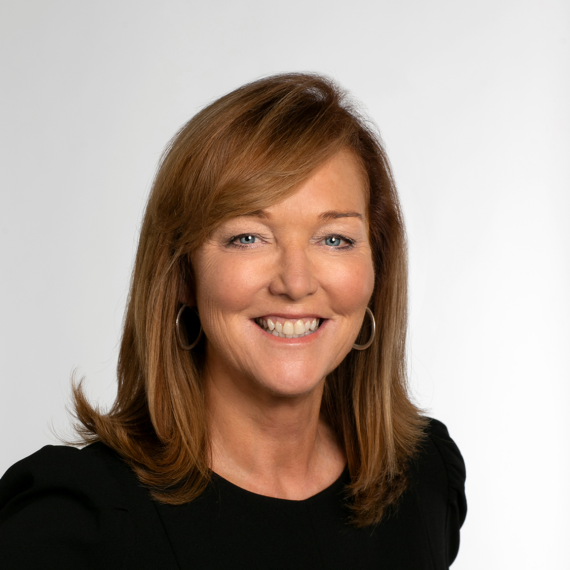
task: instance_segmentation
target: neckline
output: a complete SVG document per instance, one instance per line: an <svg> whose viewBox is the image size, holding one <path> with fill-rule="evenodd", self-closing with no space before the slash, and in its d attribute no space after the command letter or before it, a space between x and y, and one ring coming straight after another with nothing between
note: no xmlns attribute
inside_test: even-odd
<svg viewBox="0 0 570 570"><path fill-rule="evenodd" d="M212 471L212 478L213 482L236 496L246 499L267 502L272 502L276 504L296 506L297 505L303 505L326 498L332 495L338 495L349 481L349 477L348 464L346 464L343 470L337 479L332 484L313 495L304 499L287 499L269 496L253 492L243 488L231 482L215 472Z"/></svg>

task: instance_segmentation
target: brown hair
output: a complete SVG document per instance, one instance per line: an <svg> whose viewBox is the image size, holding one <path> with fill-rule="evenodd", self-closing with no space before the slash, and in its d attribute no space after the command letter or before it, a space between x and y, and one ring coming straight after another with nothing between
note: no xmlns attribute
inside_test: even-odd
<svg viewBox="0 0 570 570"><path fill-rule="evenodd" d="M407 485L406 469L422 438L425 420L407 396L405 366L407 294L407 262L403 221L388 160L374 128L359 114L342 90L330 80L314 74L284 74L265 78L241 87L212 103L189 121L170 142L163 155L146 208L131 285L118 364L118 392L113 407L105 413L89 404L82 391L81 382L73 389L77 431L83 444L99 440L119 452L158 501L175 504L191 501L203 491L211 476L201 374L203 351L184 351L178 345L174 325L183 291L193 292L194 282L190 256L216 226L230 218L268 207L289 196L316 168L343 148L349 148L361 159L369 184L369 232L375 269L375 287L370 303L377 325L376 339L367 351L352 351L326 379L322 408L346 452L351 479L348 494L357 527L379 522L389 506L394 506ZM360 342L365 341L369 332L362 330Z"/></svg>

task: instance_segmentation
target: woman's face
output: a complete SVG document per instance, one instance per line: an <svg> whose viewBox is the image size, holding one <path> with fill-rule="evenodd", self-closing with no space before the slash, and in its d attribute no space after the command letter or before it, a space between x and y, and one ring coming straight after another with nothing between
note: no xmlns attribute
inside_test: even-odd
<svg viewBox="0 0 570 570"><path fill-rule="evenodd" d="M321 167L288 198L254 215L236 217L217 228L192 258L196 280L196 303L206 338L206 377L212 380L223 378L241 389L261 391L276 396L292 397L308 394L341 362L351 349L361 327L374 284L373 264L367 229L367 193L359 164L351 151L342 151Z"/></svg>

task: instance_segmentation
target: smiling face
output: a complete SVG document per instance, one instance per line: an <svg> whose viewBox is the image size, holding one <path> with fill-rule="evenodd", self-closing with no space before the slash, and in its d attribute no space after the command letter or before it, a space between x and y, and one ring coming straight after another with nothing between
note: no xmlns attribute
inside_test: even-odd
<svg viewBox="0 0 570 570"><path fill-rule="evenodd" d="M367 228L367 192L361 167L352 152L346 150L339 153L321 167L288 198L262 211L232 219L220 225L192 257L196 281L196 303L206 338L206 378L211 382L228 381L238 389L284 397L302 396L322 385L322 381L348 354L359 332L374 285L374 270Z"/></svg>

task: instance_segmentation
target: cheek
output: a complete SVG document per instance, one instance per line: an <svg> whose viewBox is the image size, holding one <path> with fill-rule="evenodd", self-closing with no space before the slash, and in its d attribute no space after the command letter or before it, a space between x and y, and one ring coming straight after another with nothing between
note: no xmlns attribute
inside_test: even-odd
<svg viewBox="0 0 570 570"><path fill-rule="evenodd" d="M374 286L374 270L371 258L364 256L364 259L358 260L348 264L344 264L337 266L332 270L327 272L326 288L334 302L336 312L348 315L355 312L361 313L367 305L373 292Z"/></svg>
<svg viewBox="0 0 570 570"><path fill-rule="evenodd" d="M230 312L243 310L250 306L253 297L258 290L263 287L263 273L253 264L249 264L237 259L218 259L213 263L198 263L196 269L198 306L210 313Z"/></svg>

